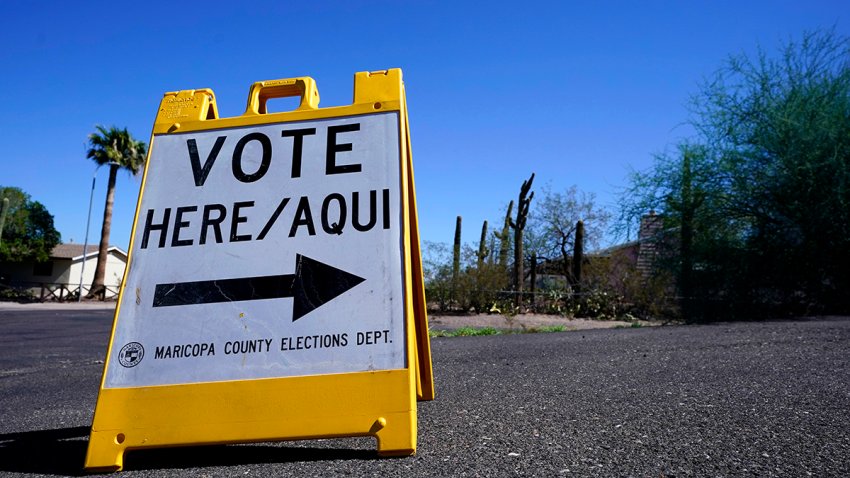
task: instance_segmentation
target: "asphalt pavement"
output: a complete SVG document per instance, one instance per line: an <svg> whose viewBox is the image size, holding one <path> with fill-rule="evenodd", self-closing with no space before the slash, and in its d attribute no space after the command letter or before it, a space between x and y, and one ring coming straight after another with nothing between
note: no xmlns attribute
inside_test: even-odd
<svg viewBox="0 0 850 478"><path fill-rule="evenodd" d="M151 450L128 453L121 476L660 476L850 476L850 318L819 318L806 320L578 331L574 332L432 339L437 400L419 403L418 452L413 458L377 458L373 438L357 438ZM111 323L111 309L52 309L48 308L0 309L0 476L80 475Z"/></svg>

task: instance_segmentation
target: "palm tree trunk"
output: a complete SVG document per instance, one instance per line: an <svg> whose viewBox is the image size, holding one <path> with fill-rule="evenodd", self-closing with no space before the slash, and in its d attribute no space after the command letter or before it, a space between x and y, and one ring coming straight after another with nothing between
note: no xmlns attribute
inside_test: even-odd
<svg viewBox="0 0 850 478"><path fill-rule="evenodd" d="M105 298L105 277L111 225L116 179L118 168L117 164L110 164L109 175L100 242L94 278L87 298L99 297L103 301Z"/></svg>

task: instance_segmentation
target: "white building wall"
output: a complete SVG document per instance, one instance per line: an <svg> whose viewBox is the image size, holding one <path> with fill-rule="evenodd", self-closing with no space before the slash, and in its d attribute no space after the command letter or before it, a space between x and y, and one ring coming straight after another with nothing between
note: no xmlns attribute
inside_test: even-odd
<svg viewBox="0 0 850 478"><path fill-rule="evenodd" d="M87 260L83 271L83 260L78 260L74 261L64 274L59 282L69 284L72 290L76 290L80 283L80 275L82 270L83 276L82 286L84 295L88 293L93 280L97 262L97 254L91 254ZM110 251L107 257L107 264L104 282L107 287L107 298L116 297L120 286L126 264L125 265L124 259L113 251Z"/></svg>

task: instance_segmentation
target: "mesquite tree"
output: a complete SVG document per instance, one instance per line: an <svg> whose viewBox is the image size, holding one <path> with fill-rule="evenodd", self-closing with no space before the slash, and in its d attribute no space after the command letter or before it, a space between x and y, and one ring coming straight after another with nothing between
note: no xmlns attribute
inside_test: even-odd
<svg viewBox="0 0 850 478"><path fill-rule="evenodd" d="M692 120L698 135L682 143L675 153L658 156L651 170L633 174L632 185L622 195L622 224L635 224L649 209L656 209L664 219L666 272L676 276L679 293L686 298L683 311L687 320L767 317L790 314L839 313L850 311L850 266L850 158L850 37L837 35L833 30L804 34L799 41L789 41L775 54L759 50L756 55L739 54L730 57L692 98Z"/></svg>
<svg viewBox="0 0 850 478"><path fill-rule="evenodd" d="M581 191L574 185L564 190L556 192L546 187L542 188L540 198L535 204L532 220L529 226L534 243L532 245L538 253L546 257L557 258L563 275L574 290L581 279L576 277L576 235L578 223L581 222L583 235L582 250L596 246L603 235L610 216L607 210L597 204L595 195Z"/></svg>

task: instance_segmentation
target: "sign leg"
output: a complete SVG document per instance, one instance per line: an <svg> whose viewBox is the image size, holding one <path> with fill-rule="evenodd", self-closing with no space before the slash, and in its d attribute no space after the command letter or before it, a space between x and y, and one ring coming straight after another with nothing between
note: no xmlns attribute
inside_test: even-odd
<svg viewBox="0 0 850 478"><path fill-rule="evenodd" d="M383 457L404 456L409 456L415 454L416 444L416 419L414 414L406 413L402 413L394 416L390 416L390 420L381 417L376 420L370 431L377 439L377 449L378 455Z"/></svg>
<svg viewBox="0 0 850 478"><path fill-rule="evenodd" d="M104 432L97 432L93 430L91 434L84 468L88 471L120 471L123 467L123 463L125 448L120 442L124 442L124 436L120 433L116 434L114 431Z"/></svg>

